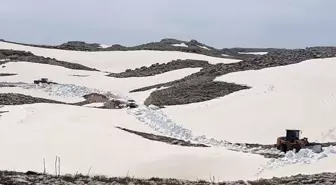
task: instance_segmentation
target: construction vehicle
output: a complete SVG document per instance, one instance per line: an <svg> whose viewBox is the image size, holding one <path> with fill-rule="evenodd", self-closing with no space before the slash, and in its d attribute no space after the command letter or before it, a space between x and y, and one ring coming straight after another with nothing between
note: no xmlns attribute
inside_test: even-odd
<svg viewBox="0 0 336 185"><path fill-rule="evenodd" d="M54 82L48 80L48 78L42 78L39 80L34 80L34 84L41 84L39 83L46 84L58 84Z"/></svg>
<svg viewBox="0 0 336 185"><path fill-rule="evenodd" d="M286 136L280 137L277 138L276 147L278 149L285 153L288 151L295 150L296 153L302 149L310 149L317 153L323 152L322 151L322 145L318 143L311 143L307 140L309 139L305 137L302 139L300 139L300 136L301 130L291 130L287 129L286 132Z"/></svg>

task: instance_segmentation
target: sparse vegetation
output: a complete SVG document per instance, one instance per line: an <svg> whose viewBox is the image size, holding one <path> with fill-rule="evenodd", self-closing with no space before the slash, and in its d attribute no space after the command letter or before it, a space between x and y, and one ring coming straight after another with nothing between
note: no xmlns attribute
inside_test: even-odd
<svg viewBox="0 0 336 185"><path fill-rule="evenodd" d="M327 184L332 184L336 183L336 174L332 173L323 173L312 175L298 175L287 177L267 179L262 179L254 181L228 181L216 182L215 177L211 177L211 181L207 181L203 180L193 181L174 179L166 179L154 177L149 179L143 179L131 177L117 177L95 176L92 177L79 174L74 175L68 174L61 176L60 177L46 174L44 175L40 173L32 172L26 172L26 173L10 171L0 171L0 184L9 185L20 185L43 184L60 184L75 185L86 184L113 185L117 184L126 185L134 184L149 185L279 185L293 184L304 185Z"/></svg>

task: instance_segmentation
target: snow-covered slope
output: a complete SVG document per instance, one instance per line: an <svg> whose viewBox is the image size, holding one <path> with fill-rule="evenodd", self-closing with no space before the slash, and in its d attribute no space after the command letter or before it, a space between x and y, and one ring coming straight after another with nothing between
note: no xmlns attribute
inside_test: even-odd
<svg viewBox="0 0 336 185"><path fill-rule="evenodd" d="M201 68L187 68L173 71L154 76L145 77L119 78L107 77L105 73L97 72L72 70L61 67L43 64L39 64L26 62L17 62L5 64L6 68L0 68L0 73L13 73L19 75L5 77L1 77L1 81L12 82L19 82L32 83L34 80L42 78L48 78L58 83L67 84L74 84L87 87L111 92L117 94L129 95L129 91L139 88L156 84L161 83L168 82L172 80L176 80L184 77L193 73L198 72ZM0 92L11 92L24 93L29 95L33 95L34 91L29 90L21 91L16 88L0 88ZM147 97L143 97L136 100L143 101ZM84 77L78 77L73 75L87 75ZM68 99L64 101L72 101ZM37 73L32 71L39 71ZM48 95L43 95L44 97Z"/></svg>
<svg viewBox="0 0 336 185"><path fill-rule="evenodd" d="M155 176L180 178L197 180L209 178L209 173L223 180L253 178L260 165L267 161L260 156L252 155L228 151L222 148L195 148L175 146L159 142L150 141L115 128L116 125L144 131L148 131L149 127L139 124L135 118L129 116L124 110L104 110L81 107L61 105L36 104L23 106L5 107L9 112L0 117L0 144L3 148L0 160L1 168L10 170L14 169L22 171L29 170L41 171L43 166L43 158L45 158L47 172L54 173L55 156L61 156L61 173L80 173L87 174L91 167L91 174L103 174L113 176L132 176L149 178ZM236 173L234 169L238 170L242 173Z"/></svg>
<svg viewBox="0 0 336 185"><path fill-rule="evenodd" d="M232 63L239 62L239 60L211 57L203 55L190 53L171 51L120 51L92 52L70 51L32 47L0 42L0 48L5 49L13 49L18 50L29 51L36 55L48 57L70 62L77 63L90 67L99 69L104 71L115 72L121 72L127 69L133 69L138 68L142 66L149 66L156 63L166 63L178 59L191 59L204 60L208 61L213 64L220 63Z"/></svg>
<svg viewBox="0 0 336 185"><path fill-rule="evenodd" d="M96 109L101 103L90 104L83 107L66 105L40 104L1 107L0 111L10 111L0 116L0 143L5 149L1 151L0 163L1 169L30 170L43 171L43 158L47 159L47 172L53 173L56 154L61 157L61 173L72 173L81 172L85 174L91 169L91 174L103 174L113 176L124 176L153 177L153 176L194 180L201 179L208 180L210 175L223 180L253 179L263 177L281 176L302 173L315 173L325 171L336 171L336 166L331 164L335 161L335 148L331 147L321 154L314 155L308 150L294 156L287 154L285 158L272 160L247 153L229 151L226 145L211 145L222 140L233 142L273 144L278 136L282 136L287 128L301 129L311 141L336 141L336 100L336 89L333 85L336 80L336 58L305 61L299 64L253 71L237 72L218 77L216 81L232 82L251 86L251 89L239 91L220 98L204 102L185 105L169 106L159 111L141 106L137 109L127 110ZM187 68L147 77L117 78L107 77L105 72L73 70L61 67L22 61L6 63L0 67L0 73L14 73L18 75L0 77L1 82L16 83L20 82L29 83L14 87L0 87L0 93L14 92L67 102L83 101L83 95L93 92L110 92L115 95L134 99L140 104L156 89L135 93L128 93L134 89L180 79L197 71L201 68ZM0 49L13 49L30 51L37 55L78 63L106 71L117 72L158 63L168 62L175 59L190 59L207 60L211 63L229 63L238 61L180 52L160 51L133 51L87 52L56 50L30 47L0 42ZM173 136L178 138L202 140L213 147L205 148L181 147L145 139L115 128L116 126L143 132ZM30 84L35 80L43 76L61 84L43 88ZM313 164L301 164L309 162Z"/></svg>
<svg viewBox="0 0 336 185"><path fill-rule="evenodd" d="M237 92L224 97L201 103L169 107L164 110L172 119L197 133L202 133L215 138L237 142L264 143L274 143L277 137L285 134L285 129L302 129L303 135L307 137L312 141L336 141L335 135L336 105L336 86L331 85L336 83L336 58L320 59L307 61L294 65L270 68L254 71L249 71L233 73L220 77L215 80L220 81L231 82L243 84L253 87L250 89Z"/></svg>

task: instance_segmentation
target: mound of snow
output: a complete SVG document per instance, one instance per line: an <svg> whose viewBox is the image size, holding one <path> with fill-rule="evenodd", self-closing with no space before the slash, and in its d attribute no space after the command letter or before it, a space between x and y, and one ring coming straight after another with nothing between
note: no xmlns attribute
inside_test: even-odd
<svg viewBox="0 0 336 185"><path fill-rule="evenodd" d="M101 107L105 104L103 103L92 103L84 105L84 107Z"/></svg>
<svg viewBox="0 0 336 185"><path fill-rule="evenodd" d="M336 172L335 161L336 163L336 147L331 146L323 148L324 151L321 153L315 153L308 149L300 150L298 153L288 152L284 158L271 160L266 165L262 167L258 173L258 176L266 178L288 176L300 174L314 174L324 172Z"/></svg>
<svg viewBox="0 0 336 185"><path fill-rule="evenodd" d="M179 43L181 44L172 44L172 46L179 47L187 47L189 46L184 43Z"/></svg>
<svg viewBox="0 0 336 185"><path fill-rule="evenodd" d="M208 47L204 46L202 46L198 45L198 47L208 50L210 50Z"/></svg>
<svg viewBox="0 0 336 185"><path fill-rule="evenodd" d="M111 47L110 45L100 44L101 49L102 48L106 48Z"/></svg>
<svg viewBox="0 0 336 185"><path fill-rule="evenodd" d="M269 52L237 52L240 54L246 54L259 55L264 55L268 53Z"/></svg>

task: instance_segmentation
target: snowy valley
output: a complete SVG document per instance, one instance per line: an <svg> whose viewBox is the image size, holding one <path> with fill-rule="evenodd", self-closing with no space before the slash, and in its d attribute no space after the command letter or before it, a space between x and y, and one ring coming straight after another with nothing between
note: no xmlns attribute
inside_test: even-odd
<svg viewBox="0 0 336 185"><path fill-rule="evenodd" d="M60 175L73 174L82 174L90 176L131 177L136 179L165 178L182 179L181 183L189 184L193 181L233 181L252 184L263 178L269 179L275 177L284 179L297 175L313 175L325 173L317 177L318 181L325 176L335 176L327 173L336 173L336 85L336 47L315 47L295 50L273 49L258 52L235 49L216 49L193 40L189 42L164 39L162 41L128 48L102 45L86 50L73 47L69 48L39 46L0 41L0 145L3 146L0 155L0 170L17 172L1 172L3 178L15 184L15 178L24 183L35 182L19 172L33 171L39 173L57 174L56 156L60 157ZM322 153L315 153L308 149L303 149L296 153L290 151L285 154L273 147L277 137L284 135L286 129L301 129L303 136L308 137L309 141L324 143ZM56 84L34 84L34 80L47 78Z"/></svg>

